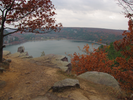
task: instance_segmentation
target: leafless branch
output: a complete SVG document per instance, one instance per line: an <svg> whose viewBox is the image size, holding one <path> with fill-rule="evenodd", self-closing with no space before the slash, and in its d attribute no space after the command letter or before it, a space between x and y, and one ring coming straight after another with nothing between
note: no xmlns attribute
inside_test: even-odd
<svg viewBox="0 0 133 100"><path fill-rule="evenodd" d="M16 19L8 19L5 21L14 21L12 22L18 21L24 18L33 12L35 10L31 10L33 11L29 12L23 16Z"/></svg>
<svg viewBox="0 0 133 100"><path fill-rule="evenodd" d="M14 31L4 35L2 36L4 37L8 35L12 34L19 31L20 30L15 30L17 31Z"/></svg>

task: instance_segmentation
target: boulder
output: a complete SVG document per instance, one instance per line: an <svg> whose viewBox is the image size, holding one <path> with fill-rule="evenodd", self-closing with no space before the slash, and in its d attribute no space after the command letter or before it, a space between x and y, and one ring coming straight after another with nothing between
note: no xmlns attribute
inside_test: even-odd
<svg viewBox="0 0 133 100"><path fill-rule="evenodd" d="M9 51L4 50L3 53L4 56L10 55L12 53Z"/></svg>
<svg viewBox="0 0 133 100"><path fill-rule="evenodd" d="M17 52L23 53L25 49L24 46L20 46L19 48L18 46L18 51Z"/></svg>
<svg viewBox="0 0 133 100"><path fill-rule="evenodd" d="M115 78L109 74L102 72L92 71L88 71L90 72L86 72L84 73L79 75L78 77L81 78L88 80L95 83L105 85L110 86L117 89L120 89L119 84Z"/></svg>
<svg viewBox="0 0 133 100"><path fill-rule="evenodd" d="M78 87L79 89L80 86L79 81L76 79L68 79L70 78L59 81L54 84L52 88L53 90L53 92L60 92L65 89L68 88L74 87Z"/></svg>

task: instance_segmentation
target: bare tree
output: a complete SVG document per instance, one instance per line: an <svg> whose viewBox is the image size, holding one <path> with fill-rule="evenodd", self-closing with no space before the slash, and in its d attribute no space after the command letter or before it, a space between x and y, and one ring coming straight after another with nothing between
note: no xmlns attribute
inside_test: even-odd
<svg viewBox="0 0 133 100"><path fill-rule="evenodd" d="M124 9L124 13L126 16L127 17L130 19L133 17L133 0L118 0L120 7L121 5Z"/></svg>

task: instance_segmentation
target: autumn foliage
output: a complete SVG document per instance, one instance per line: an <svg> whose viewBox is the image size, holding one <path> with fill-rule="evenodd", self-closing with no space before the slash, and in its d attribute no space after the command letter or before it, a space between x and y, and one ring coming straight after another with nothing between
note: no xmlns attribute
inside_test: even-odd
<svg viewBox="0 0 133 100"><path fill-rule="evenodd" d="M3 52L2 54L4 46L3 43L3 38L8 35L12 34L18 31L21 31L21 34L24 31L39 33L39 31L43 31L43 34L47 33L54 30L55 31L60 31L62 26L62 24L60 23L56 23L56 21L54 17L56 15L55 10L55 9L54 5L53 5L51 0L0 0L0 35L0 62L2 62ZM4 30L7 29L12 29L12 27L14 27L12 32L8 33L9 34L4 34ZM6 26L8 25L9 27Z"/></svg>
<svg viewBox="0 0 133 100"><path fill-rule="evenodd" d="M106 53L105 52L101 50L97 51L95 48L93 52L90 52L89 49L89 45L87 45L89 44L85 45L83 49L87 54L80 54L82 55L75 53L74 53L73 57L71 61L71 62L73 66L73 72L74 70L77 75L78 75L87 71L95 71L93 70L101 72L106 71L104 72L110 73L111 69L111 64L112 66L113 61L108 59L106 55L108 54Z"/></svg>
<svg viewBox="0 0 133 100"><path fill-rule="evenodd" d="M74 72L78 75L88 71L92 71L105 72L110 74L116 78L120 84L120 86L124 89L129 90L127 91L133 92L133 28L132 30L133 25L131 20L129 20L129 31L124 31L123 36L125 37L121 40L115 41L113 45L114 45L116 52L119 51L121 51L121 55L122 53L123 57L117 57L114 59L109 59L107 55L108 55L108 52L105 52L105 49L94 49L94 51L92 52L89 51L89 46L88 44L84 46L83 51L87 52L85 53L87 54L80 54L74 53L72 57L71 61L73 68L72 67L73 72ZM109 46L104 46L104 48L108 49L111 47ZM114 62L115 60L117 63L116 65Z"/></svg>

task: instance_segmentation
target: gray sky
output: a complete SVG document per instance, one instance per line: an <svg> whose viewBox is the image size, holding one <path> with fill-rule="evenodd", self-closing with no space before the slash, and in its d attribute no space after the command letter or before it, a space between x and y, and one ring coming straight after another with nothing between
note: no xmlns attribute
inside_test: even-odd
<svg viewBox="0 0 133 100"><path fill-rule="evenodd" d="M63 25L63 27L89 27L100 28L117 29L122 29L127 30L128 28L128 18L125 18L125 15L121 12L124 11L122 7L119 7L117 3L118 3L117 0L52 0L52 1L55 6L57 15L55 17L57 21L57 22L61 22Z"/></svg>

